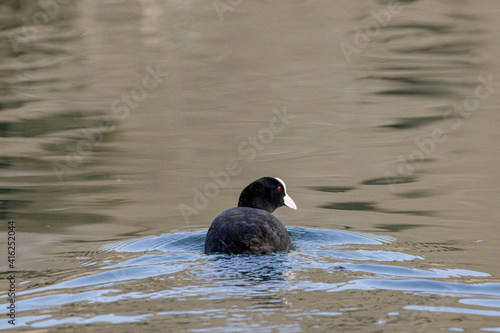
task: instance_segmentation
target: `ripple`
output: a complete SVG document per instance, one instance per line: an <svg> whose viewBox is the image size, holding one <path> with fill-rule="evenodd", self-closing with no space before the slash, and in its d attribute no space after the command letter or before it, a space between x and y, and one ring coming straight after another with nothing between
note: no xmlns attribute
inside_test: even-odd
<svg viewBox="0 0 500 333"><path fill-rule="evenodd" d="M262 298L271 299L261 305L272 308L284 308L282 301L271 301L279 293L322 291L329 292L380 290L390 290L422 296L436 295L462 298L459 303L477 306L500 308L500 283L462 283L445 281L452 278L473 277L477 280L491 275L486 273L463 269L443 268L413 268L401 263L424 262L426 257L398 251L394 236L316 228L288 227L295 250L288 253L276 253L269 255L230 255L224 254L206 255L202 252L206 230L142 237L103 245L98 252L88 254L90 261L96 261L91 266L87 260L84 267L94 270L86 272L84 276L70 277L66 280L39 288L21 291L17 293L21 298L15 303L25 311L40 311L80 302L105 303L136 299L182 299L193 296L200 301L225 300L229 298L246 299ZM88 318L76 317L57 319L51 316L19 316L19 326L48 327L64 324L84 324L92 322L122 323L144 321L147 315L139 316L119 316L110 314ZM491 316L500 316L500 311L419 305L408 305L403 309L412 310L473 314ZM305 273L318 271L325 273L320 282L299 276L301 272ZM335 312L313 313L309 315L341 315L343 311ZM0 329L9 328L5 320L0 320ZM140 287L140 280L148 284L147 288Z"/></svg>
<svg viewBox="0 0 500 333"><path fill-rule="evenodd" d="M462 314L469 314L487 316L491 316L500 317L500 311L487 310L475 309L462 308L446 307L421 306L419 305L409 305L404 307L404 309L411 310L423 311L442 312Z"/></svg>

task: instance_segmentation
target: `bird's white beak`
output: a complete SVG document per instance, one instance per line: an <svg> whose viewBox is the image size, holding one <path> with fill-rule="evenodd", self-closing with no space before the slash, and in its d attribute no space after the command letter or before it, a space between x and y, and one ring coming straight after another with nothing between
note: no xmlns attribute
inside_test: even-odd
<svg viewBox="0 0 500 333"><path fill-rule="evenodd" d="M284 204L288 207L292 209L297 210L297 206L296 205L290 196L289 197L287 193L284 198Z"/></svg>

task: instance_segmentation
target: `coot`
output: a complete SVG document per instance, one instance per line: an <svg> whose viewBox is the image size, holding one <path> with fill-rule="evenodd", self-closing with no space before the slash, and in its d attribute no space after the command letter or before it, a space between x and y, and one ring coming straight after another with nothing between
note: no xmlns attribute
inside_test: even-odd
<svg viewBox="0 0 500 333"><path fill-rule="evenodd" d="M209 254L217 252L232 254L266 254L278 251L286 251L292 248L290 239L284 224L271 213L277 208L285 205L290 208L296 210L297 208L294 202L286 192L286 185L281 179L273 177L263 177L249 184L241 193L237 207L226 210L214 219L207 233L205 241L205 253Z"/></svg>

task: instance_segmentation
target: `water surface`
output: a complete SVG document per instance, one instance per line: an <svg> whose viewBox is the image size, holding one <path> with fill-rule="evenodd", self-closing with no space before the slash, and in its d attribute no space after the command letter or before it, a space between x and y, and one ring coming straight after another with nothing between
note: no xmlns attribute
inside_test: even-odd
<svg viewBox="0 0 500 333"><path fill-rule="evenodd" d="M125 0L52 2L7 1L0 5L0 227L7 231L7 220L16 220L16 327L0 318L0 329L124 331L133 329L151 331L225 332L394 331L402 332L447 331L500 331L500 287L498 206L500 195L499 95L500 67L496 1L332 1L254 1L228 2ZM204 234L214 216L236 204L241 188L263 175L283 178L299 210L278 209L275 213L288 226L295 250L268 256L203 255ZM1 292L0 302L5 310L7 292ZM2 277L12 275L4 262Z"/></svg>

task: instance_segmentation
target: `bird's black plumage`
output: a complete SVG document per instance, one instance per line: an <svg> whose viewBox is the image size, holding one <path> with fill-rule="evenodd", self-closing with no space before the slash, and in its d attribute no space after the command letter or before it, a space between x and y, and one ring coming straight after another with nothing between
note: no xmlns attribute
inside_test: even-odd
<svg viewBox="0 0 500 333"><path fill-rule="evenodd" d="M271 213L276 209L284 205L296 210L295 202L286 194L286 186L280 178L264 177L253 182L242 191L237 207L226 210L215 218L207 233L205 241L205 254L220 252L232 254L266 254L278 251L286 251L292 248L291 242L284 224Z"/></svg>

